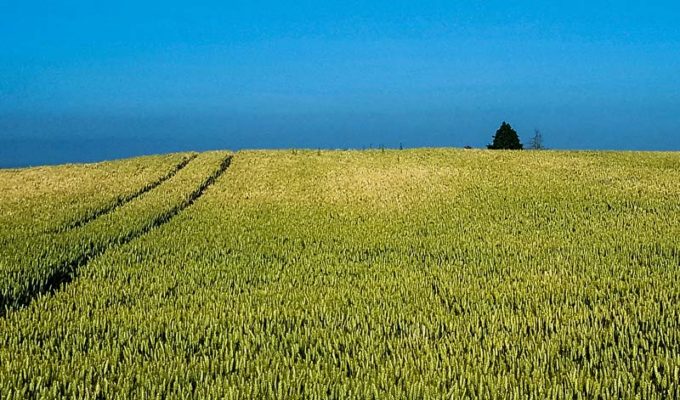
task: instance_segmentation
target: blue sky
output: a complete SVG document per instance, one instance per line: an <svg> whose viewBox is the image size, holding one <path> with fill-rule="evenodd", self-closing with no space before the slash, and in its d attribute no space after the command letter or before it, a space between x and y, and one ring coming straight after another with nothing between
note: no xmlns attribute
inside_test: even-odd
<svg viewBox="0 0 680 400"><path fill-rule="evenodd" d="M375 146L485 146L502 120L512 123L526 143L536 127L541 130L549 148L680 150L680 2L578 1L563 2L495 1L294 1L148 2L32 1L0 2L0 165L86 160L184 149L273 147L356 148Z"/></svg>

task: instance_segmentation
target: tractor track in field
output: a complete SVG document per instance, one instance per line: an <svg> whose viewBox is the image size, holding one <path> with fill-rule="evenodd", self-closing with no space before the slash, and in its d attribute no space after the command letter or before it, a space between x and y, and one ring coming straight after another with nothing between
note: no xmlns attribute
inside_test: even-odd
<svg viewBox="0 0 680 400"><path fill-rule="evenodd" d="M90 250L67 262L54 267L54 272L45 283L18 299L14 299L13 304L0 308L0 318L4 318L10 313L28 306L36 299L42 296L51 295L78 277L77 272L88 264L94 258L104 253L108 250L122 246L145 235L151 231L162 226L170 221L181 212L195 203L209 187L213 185L218 178L224 174L231 164L233 155L229 155L223 160L218 169L205 179L201 185L184 200L169 210L155 218L141 229L130 232L122 238L106 245L90 247ZM0 304L6 304L5 299L0 298Z"/></svg>
<svg viewBox="0 0 680 400"><path fill-rule="evenodd" d="M198 156L198 154L193 154L183 159L180 163L175 165L171 171L158 179L149 183L134 193L120 197L113 203L102 208L95 210L82 218L70 222L64 225L48 231L47 233L61 233L70 230L79 228L107 214L111 213L120 207L136 199L146 193L151 191L172 178Z"/></svg>

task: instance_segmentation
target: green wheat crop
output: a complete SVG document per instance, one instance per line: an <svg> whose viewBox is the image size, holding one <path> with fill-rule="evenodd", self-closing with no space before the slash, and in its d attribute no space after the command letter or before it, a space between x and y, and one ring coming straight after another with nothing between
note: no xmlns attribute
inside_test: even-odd
<svg viewBox="0 0 680 400"><path fill-rule="evenodd" d="M18 398L395 398L678 398L680 387L680 153L504 152L423 149L398 151L250 151L235 153L230 167L190 206L163 225L121 246L114 246L79 268L72 282L0 317L0 399ZM213 172L225 154L214 153L209 161L202 155L165 184L85 227L93 237L113 238L170 206ZM1 276L2 287L15 287L22 274ZM175 181L179 189L166 187L169 199L157 192ZM202 159L206 168L189 169ZM192 176L180 184L182 171Z"/></svg>

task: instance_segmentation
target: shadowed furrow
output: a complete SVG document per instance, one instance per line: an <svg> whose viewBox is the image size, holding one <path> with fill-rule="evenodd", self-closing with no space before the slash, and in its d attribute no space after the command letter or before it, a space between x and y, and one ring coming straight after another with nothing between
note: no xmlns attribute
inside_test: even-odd
<svg viewBox="0 0 680 400"><path fill-rule="evenodd" d="M192 154L182 160L179 164L175 165L171 171L157 180L149 183L134 193L124 196L119 197L116 201L99 209L97 209L79 219L70 222L65 225L50 231L52 233L58 233L81 227L104 215L112 212L123 205L132 201L144 194L156 188L176 175L181 170L187 166L191 161L197 157L197 154Z"/></svg>
<svg viewBox="0 0 680 400"><path fill-rule="evenodd" d="M159 187L140 196L138 201L125 204L114 211L94 220L90 224L56 235L47 235L43 238L39 238L34 248L39 255L25 265L18 265L17 268L0 271L4 275L2 281L14 283L1 288L0 299L0 315L4 316L8 310L19 308L28 305L38 296L54 292L77 277L78 270L85 265L93 258L111 248L125 244L159 226L163 225L183 210L193 204L203 193L230 166L231 156L225 156L223 152L213 152L200 154L191 165L177 173L175 177Z"/></svg>

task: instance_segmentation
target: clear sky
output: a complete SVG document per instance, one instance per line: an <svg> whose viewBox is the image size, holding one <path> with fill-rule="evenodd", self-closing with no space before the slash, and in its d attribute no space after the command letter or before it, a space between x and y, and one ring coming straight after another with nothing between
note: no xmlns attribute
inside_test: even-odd
<svg viewBox="0 0 680 400"><path fill-rule="evenodd" d="M526 143L536 127L542 131L546 145L552 148L680 150L680 1L351 1L130 1L100 2L80 0L42 1L0 1L0 166L86 160L186 149L280 147L338 148L447 146L485 146L503 119L511 123Z"/></svg>

